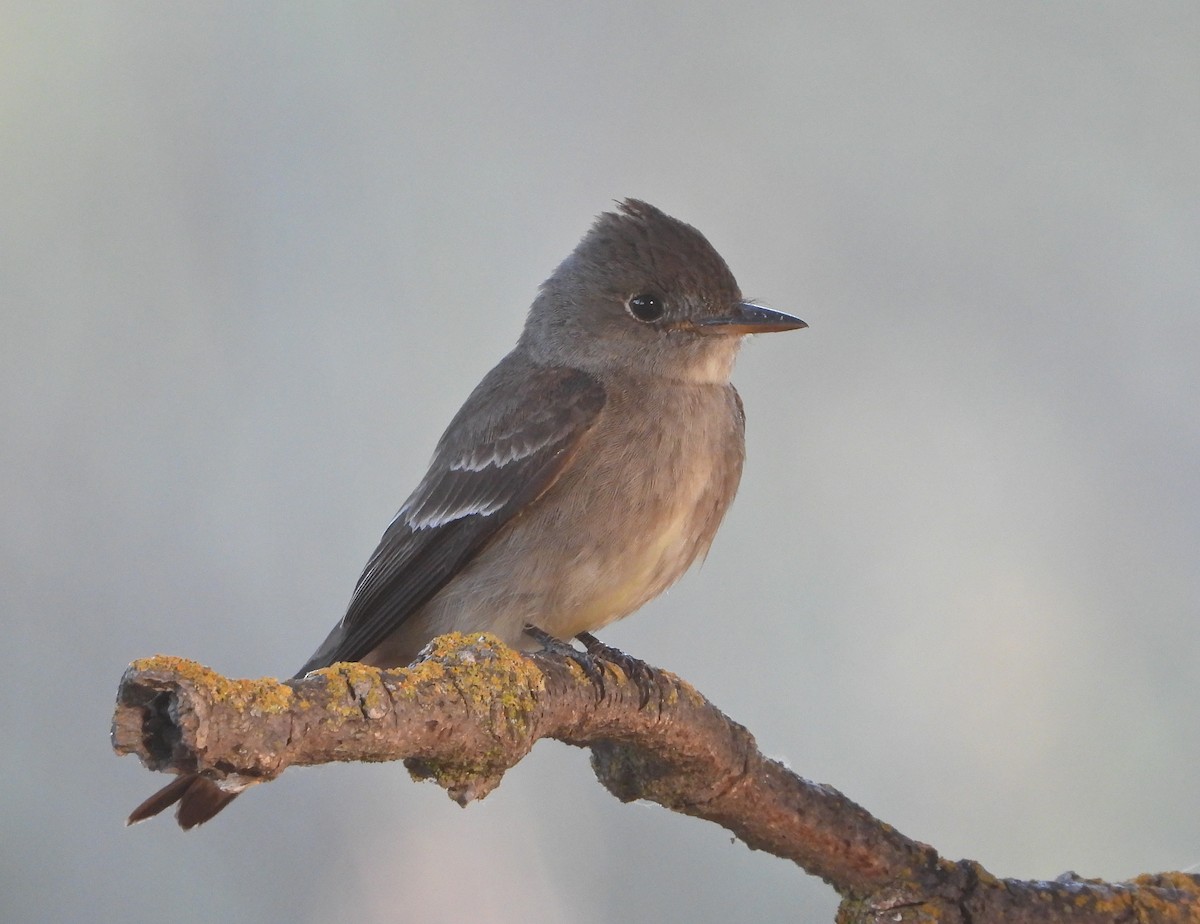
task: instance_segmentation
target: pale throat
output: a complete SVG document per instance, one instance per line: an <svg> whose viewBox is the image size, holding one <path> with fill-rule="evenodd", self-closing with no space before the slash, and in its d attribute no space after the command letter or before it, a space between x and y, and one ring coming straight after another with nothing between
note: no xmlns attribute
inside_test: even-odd
<svg viewBox="0 0 1200 924"><path fill-rule="evenodd" d="M720 344L720 348L704 350L690 362L670 371L672 376L693 384L720 385L727 384L730 380L739 345L738 339L731 342Z"/></svg>

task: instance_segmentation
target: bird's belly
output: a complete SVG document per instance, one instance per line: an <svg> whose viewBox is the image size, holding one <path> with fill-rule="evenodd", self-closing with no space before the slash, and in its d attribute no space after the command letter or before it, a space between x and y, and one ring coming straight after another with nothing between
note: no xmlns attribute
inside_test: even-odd
<svg viewBox="0 0 1200 924"><path fill-rule="evenodd" d="M567 611L567 635L594 630L631 613L659 594L679 578L693 559L693 544L686 539L683 519L678 519L649 542L632 543L630 549L616 561L608 563L581 564L578 570L591 573L583 577L593 592Z"/></svg>
<svg viewBox="0 0 1200 924"><path fill-rule="evenodd" d="M687 485L678 485L665 509L626 511L625 528L606 548L584 549L570 564L567 584L574 589L554 618L563 622L555 626L556 634L566 637L600 628L633 612L668 588L683 574L695 558L706 550L711 533L705 521L714 506L712 472L706 466L695 472Z"/></svg>

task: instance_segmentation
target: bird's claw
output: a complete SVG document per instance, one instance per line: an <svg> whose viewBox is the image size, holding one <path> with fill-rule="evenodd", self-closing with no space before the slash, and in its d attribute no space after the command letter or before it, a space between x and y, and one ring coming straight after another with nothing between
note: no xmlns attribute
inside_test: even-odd
<svg viewBox="0 0 1200 924"><path fill-rule="evenodd" d="M584 645L588 655L592 658L614 665L622 671L639 692L639 708L644 708L648 703L654 684L653 672L646 663L614 647L606 645L589 632L578 633L576 638Z"/></svg>
<svg viewBox="0 0 1200 924"><path fill-rule="evenodd" d="M602 692L604 687L604 669L590 653L580 651L570 643L559 638L532 624L526 624L524 628L525 634L541 644L544 650L569 659L578 665L591 682Z"/></svg>

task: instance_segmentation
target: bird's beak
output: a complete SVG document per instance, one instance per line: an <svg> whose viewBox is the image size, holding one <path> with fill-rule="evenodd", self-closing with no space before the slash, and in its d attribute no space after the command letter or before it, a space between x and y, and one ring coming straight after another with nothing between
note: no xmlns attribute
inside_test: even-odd
<svg viewBox="0 0 1200 924"><path fill-rule="evenodd" d="M778 332L808 327L806 322L788 314L748 302L735 305L732 312L724 316L699 319L695 322L697 331L704 334L736 336L772 332Z"/></svg>

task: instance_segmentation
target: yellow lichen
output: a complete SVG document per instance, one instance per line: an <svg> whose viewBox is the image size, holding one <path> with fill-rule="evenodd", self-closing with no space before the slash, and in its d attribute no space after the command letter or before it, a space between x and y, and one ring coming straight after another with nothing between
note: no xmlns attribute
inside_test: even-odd
<svg viewBox="0 0 1200 924"><path fill-rule="evenodd" d="M141 673L160 673L171 676L204 692L204 697L210 702L230 705L240 710L263 715L280 714L290 710L292 703L293 689L274 678L266 677L254 679L230 679L197 662L177 657L160 655L134 661L128 670Z"/></svg>
<svg viewBox="0 0 1200 924"><path fill-rule="evenodd" d="M448 682L494 734L505 731L496 727L495 718L501 715L513 733L523 734L527 729L527 715L535 707L535 693L545 688L544 677L536 664L490 635L451 633L432 640L421 661L407 668L382 671L357 662L344 662L313 672L312 677L323 678L327 686L329 712L349 718L361 710L371 717L381 716L387 711L391 699L411 700L446 687ZM352 699L345 696L346 685L354 693Z"/></svg>
<svg viewBox="0 0 1200 924"><path fill-rule="evenodd" d="M488 634L449 633L432 641L421 661L409 668L385 671L357 662L342 662L313 672L311 678L325 681L325 709L333 715L344 719L363 714L375 719L387 713L393 697L411 699L450 683L494 735L523 735L528 729L528 717L536 705L536 695L545 689L545 678L536 663ZM210 702L264 715L284 713L294 705L296 695L292 687L273 678L229 679L194 661L163 655L137 660L130 665L130 671L167 675L195 688Z"/></svg>
<svg viewBox="0 0 1200 924"><path fill-rule="evenodd" d="M434 640L430 647L429 659L413 668L414 672L421 671L429 663L438 663L443 671L448 671L452 682L467 704L495 735L504 731L495 725L497 706L510 731L519 735L527 731L528 716L536 706L536 694L545 689L545 678L537 664L503 643L493 635L451 633Z"/></svg>

